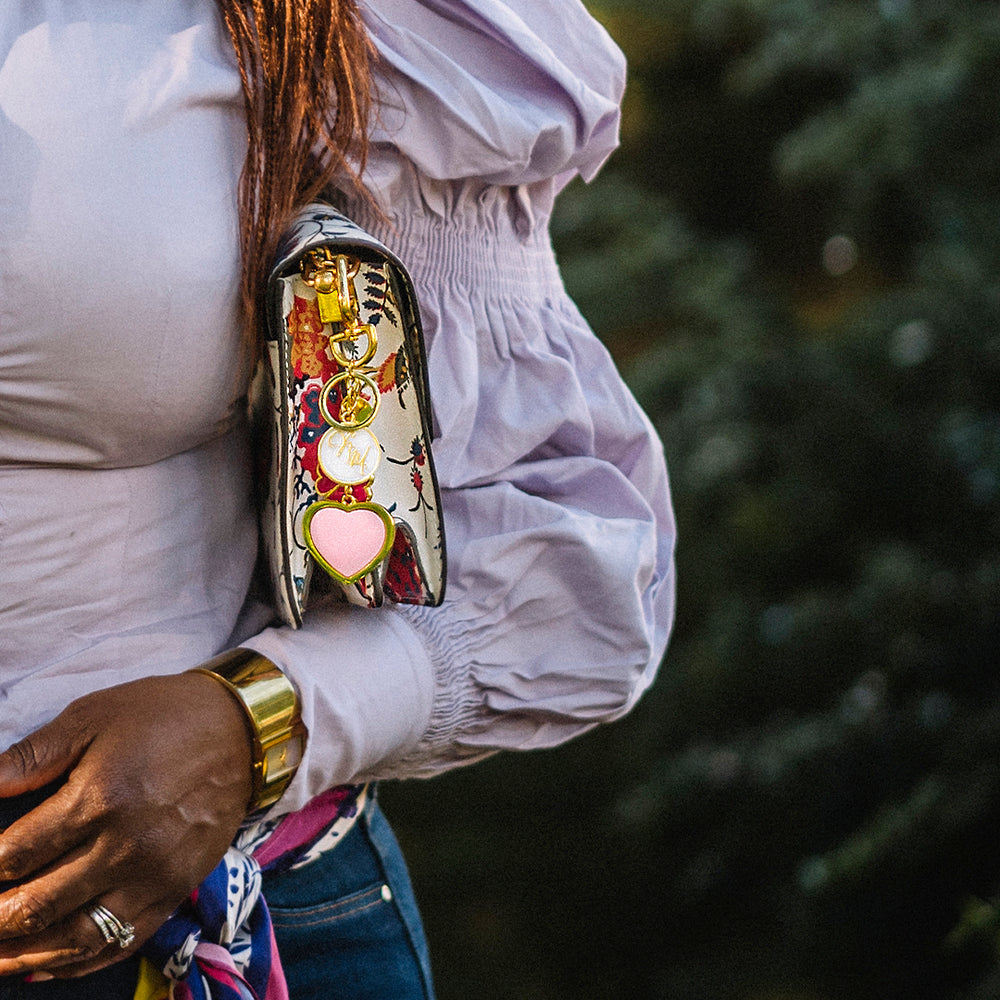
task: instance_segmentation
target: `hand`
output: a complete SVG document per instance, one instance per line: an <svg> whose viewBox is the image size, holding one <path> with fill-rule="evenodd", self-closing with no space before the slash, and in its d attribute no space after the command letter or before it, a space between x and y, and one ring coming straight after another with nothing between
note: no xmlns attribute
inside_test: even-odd
<svg viewBox="0 0 1000 1000"><path fill-rule="evenodd" d="M41 971L60 977L83 975L113 963L139 948L223 857L245 815L252 789L252 748L242 708L222 685L202 674L188 673L176 676L148 678L90 694L72 703L60 716L0 755L0 798L39 788L66 774L66 783L0 835L0 879L21 883L0 895L0 976ZM98 902L136 928L135 942L127 950L106 942L85 909Z"/></svg>

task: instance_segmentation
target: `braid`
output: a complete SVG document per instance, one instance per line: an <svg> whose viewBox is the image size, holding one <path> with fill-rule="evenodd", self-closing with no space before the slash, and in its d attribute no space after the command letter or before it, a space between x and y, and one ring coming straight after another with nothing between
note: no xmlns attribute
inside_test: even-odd
<svg viewBox="0 0 1000 1000"><path fill-rule="evenodd" d="M336 175L361 190L360 175L365 159L368 117L371 103L370 64L373 52L354 0L217 0L237 57L245 99L248 136L247 157L240 180L239 199L243 307L248 346L259 350L257 324L267 272L282 230L295 210L319 195Z"/></svg>

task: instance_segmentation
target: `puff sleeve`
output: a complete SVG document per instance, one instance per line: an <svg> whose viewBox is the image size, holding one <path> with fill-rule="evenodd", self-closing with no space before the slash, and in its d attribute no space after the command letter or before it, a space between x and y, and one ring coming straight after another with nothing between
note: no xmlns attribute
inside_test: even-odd
<svg viewBox="0 0 1000 1000"><path fill-rule="evenodd" d="M449 587L441 608L387 607L374 612L335 605L310 611L303 629L270 628L245 642L279 664L300 687L311 738L304 764L280 806L294 809L330 783L432 774L499 750L551 746L628 711L655 676L674 616L673 523L662 446L604 350L564 291L547 234L548 212L557 189L574 173L591 176L615 145L624 67L619 52L576 0L447 3L381 0L365 10L380 57L381 93L389 95L376 130L368 182L383 215L359 202L349 207L356 218L401 254L415 280L425 325L435 433L434 446L448 541Z"/></svg>

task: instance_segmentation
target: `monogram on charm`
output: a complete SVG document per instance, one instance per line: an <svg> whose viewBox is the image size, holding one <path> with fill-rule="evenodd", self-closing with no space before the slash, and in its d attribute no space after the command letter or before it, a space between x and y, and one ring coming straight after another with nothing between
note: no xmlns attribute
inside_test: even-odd
<svg viewBox="0 0 1000 1000"><path fill-rule="evenodd" d="M348 431L332 427L323 434L318 447L318 460L321 471L329 479L344 485L359 485L373 478L380 462L382 455L378 440L369 428Z"/></svg>

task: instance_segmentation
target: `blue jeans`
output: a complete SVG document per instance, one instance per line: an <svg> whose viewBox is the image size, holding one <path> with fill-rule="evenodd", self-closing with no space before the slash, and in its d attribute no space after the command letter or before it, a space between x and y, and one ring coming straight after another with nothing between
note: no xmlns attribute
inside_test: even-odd
<svg viewBox="0 0 1000 1000"><path fill-rule="evenodd" d="M406 866L394 834L372 795L357 823L335 849L301 870L264 876L264 888L292 1000L433 1000L428 951Z"/></svg>
<svg viewBox="0 0 1000 1000"><path fill-rule="evenodd" d="M428 951L407 870L396 839L372 794L360 819L335 849L300 870L264 876L264 887L292 1000L433 1000ZM131 1000L135 985L137 960L130 959L85 978L26 984L21 977L0 978L0 1000L79 1000L92 997L102 1000ZM0 827L41 799L33 794L32 801L0 800Z"/></svg>

